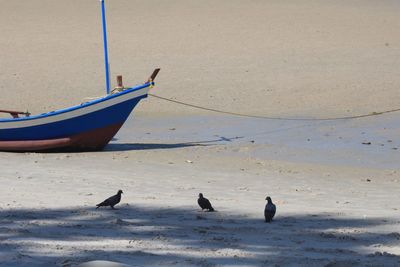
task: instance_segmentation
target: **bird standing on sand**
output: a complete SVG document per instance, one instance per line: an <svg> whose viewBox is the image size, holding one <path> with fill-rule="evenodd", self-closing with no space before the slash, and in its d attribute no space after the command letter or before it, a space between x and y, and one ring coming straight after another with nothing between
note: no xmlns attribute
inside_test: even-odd
<svg viewBox="0 0 400 267"><path fill-rule="evenodd" d="M269 196L265 199L268 201L265 207L264 214L265 218L265 222L271 222L276 212L276 208L275 204L273 204L271 199Z"/></svg>
<svg viewBox="0 0 400 267"><path fill-rule="evenodd" d="M119 190L116 195L112 196L108 198L102 202L96 205L97 206L96 209L103 206L110 206L113 210L114 208L114 206L119 203L121 199L121 194L124 192L121 190Z"/></svg>
<svg viewBox="0 0 400 267"><path fill-rule="evenodd" d="M209 200L206 198L204 198L202 193L199 194L198 203L202 210L206 209L207 210L211 212L212 211L214 211L214 209L211 204Z"/></svg>

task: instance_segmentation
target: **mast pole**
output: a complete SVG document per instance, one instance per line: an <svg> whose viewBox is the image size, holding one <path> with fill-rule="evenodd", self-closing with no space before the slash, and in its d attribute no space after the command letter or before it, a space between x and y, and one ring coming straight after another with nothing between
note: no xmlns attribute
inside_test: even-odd
<svg viewBox="0 0 400 267"><path fill-rule="evenodd" d="M104 0L100 0L101 3L102 17L103 34L104 48L105 67L106 81L106 90L107 94L110 94L110 79L108 55L107 35L106 23L105 8Z"/></svg>

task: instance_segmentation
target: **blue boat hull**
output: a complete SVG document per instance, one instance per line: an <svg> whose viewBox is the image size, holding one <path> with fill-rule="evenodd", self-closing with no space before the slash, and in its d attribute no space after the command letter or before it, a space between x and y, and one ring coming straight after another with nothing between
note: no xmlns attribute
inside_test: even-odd
<svg viewBox="0 0 400 267"><path fill-rule="evenodd" d="M100 150L107 144L118 131L140 100L147 97L147 93L152 83L147 83L136 87L128 89L122 92L66 109L51 112L35 116L23 118L5 119L0 120L0 150L7 151L33 151L56 150L83 151Z"/></svg>

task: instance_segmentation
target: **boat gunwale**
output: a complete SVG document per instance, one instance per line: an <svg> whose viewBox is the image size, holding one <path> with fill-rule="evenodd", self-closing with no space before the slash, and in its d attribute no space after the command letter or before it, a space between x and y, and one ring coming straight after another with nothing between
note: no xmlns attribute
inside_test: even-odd
<svg viewBox="0 0 400 267"><path fill-rule="evenodd" d="M66 113L69 112L83 108L97 104L120 96L146 88L154 85L154 82L146 82L146 83L129 88L117 93L109 95L96 99L85 102L81 104L66 108L48 112L37 115L29 116L30 117L8 118L0 118L0 123L14 122L19 121L25 121L39 119L53 116Z"/></svg>

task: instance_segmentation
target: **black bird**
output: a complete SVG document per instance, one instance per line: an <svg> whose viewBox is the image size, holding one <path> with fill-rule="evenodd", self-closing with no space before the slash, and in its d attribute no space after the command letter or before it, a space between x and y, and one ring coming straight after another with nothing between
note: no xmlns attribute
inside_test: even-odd
<svg viewBox="0 0 400 267"><path fill-rule="evenodd" d="M96 209L103 206L109 206L113 209L115 208L113 207L119 203L121 199L121 194L124 192L121 190L119 190L116 195L112 196L108 198L102 202L96 205L97 206Z"/></svg>
<svg viewBox="0 0 400 267"><path fill-rule="evenodd" d="M268 202L265 207L264 214L265 218L265 222L271 222L276 212L276 207L274 203L273 205L271 198L268 196L266 199Z"/></svg>
<svg viewBox="0 0 400 267"><path fill-rule="evenodd" d="M209 200L206 198L204 198L202 193L199 194L198 203L202 210L206 209L207 210L211 212L212 211L214 211L214 209L211 204Z"/></svg>

